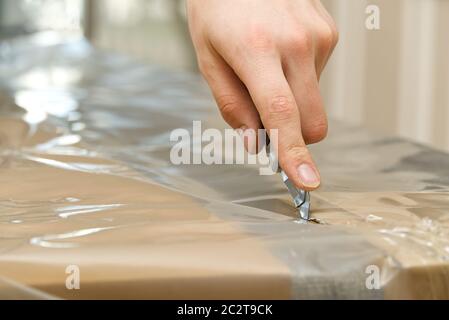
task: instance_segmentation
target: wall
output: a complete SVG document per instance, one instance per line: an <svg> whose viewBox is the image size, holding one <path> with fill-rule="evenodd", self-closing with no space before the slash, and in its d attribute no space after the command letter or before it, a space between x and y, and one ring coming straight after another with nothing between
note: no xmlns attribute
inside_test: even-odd
<svg viewBox="0 0 449 320"><path fill-rule="evenodd" d="M340 42L322 80L322 91L330 114L336 118L345 120L389 134L396 134L446 150L449 150L449 18L449 1L445 0L369 0L325 0L323 2L337 22L340 32ZM380 30L368 30L365 26L366 15L365 10L368 4L376 4L380 10Z"/></svg>

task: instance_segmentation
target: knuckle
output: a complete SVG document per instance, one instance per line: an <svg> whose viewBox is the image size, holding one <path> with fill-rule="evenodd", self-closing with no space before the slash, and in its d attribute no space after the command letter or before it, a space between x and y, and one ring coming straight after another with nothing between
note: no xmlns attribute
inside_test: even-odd
<svg viewBox="0 0 449 320"><path fill-rule="evenodd" d="M291 144L287 145L283 151L284 155L286 158L295 159L303 159L308 157L308 153L309 153L307 148L305 145L301 145L297 143L293 144Z"/></svg>
<svg viewBox="0 0 449 320"><path fill-rule="evenodd" d="M336 43L335 37L334 33L329 25L325 24L318 29L317 34L317 43L319 48L325 52L329 52L332 50Z"/></svg>
<svg viewBox="0 0 449 320"><path fill-rule="evenodd" d="M237 110L239 106L237 97L233 95L221 95L216 98L217 103L220 111L222 115L225 119L226 120L233 116Z"/></svg>
<svg viewBox="0 0 449 320"><path fill-rule="evenodd" d="M280 121L289 119L293 117L297 111L295 104L292 98L290 98L284 95L278 95L271 99L268 105L268 116L270 120L276 121Z"/></svg>
<svg viewBox="0 0 449 320"><path fill-rule="evenodd" d="M326 25L322 28L321 28L318 34L319 34L319 41L326 44L330 46L334 41L334 35L330 27L331 26Z"/></svg>
<svg viewBox="0 0 449 320"><path fill-rule="evenodd" d="M245 44L247 48L251 51L256 52L265 52L270 51L274 49L274 43L273 39L270 34L265 28L258 26L252 26L244 37Z"/></svg>
<svg viewBox="0 0 449 320"><path fill-rule="evenodd" d="M303 133L303 137L305 141L307 144L311 144L319 142L325 139L327 135L328 131L328 124L327 120L324 116L322 119L318 120L304 128Z"/></svg>
<svg viewBox="0 0 449 320"><path fill-rule="evenodd" d="M313 51L313 40L312 36L308 33L302 30L301 30L297 32L288 36L287 36L286 40L288 48L289 48L294 52L300 55L304 55L309 53Z"/></svg>
<svg viewBox="0 0 449 320"><path fill-rule="evenodd" d="M337 27L334 21L332 19L330 26L330 27L332 34L333 37L332 38L334 47L335 47L339 40L339 32Z"/></svg>
<svg viewBox="0 0 449 320"><path fill-rule="evenodd" d="M326 23L326 28L323 28L323 30L321 36L322 41L327 43L330 48L334 48L338 42L339 36L339 34L336 26L334 21L333 20L329 23Z"/></svg>

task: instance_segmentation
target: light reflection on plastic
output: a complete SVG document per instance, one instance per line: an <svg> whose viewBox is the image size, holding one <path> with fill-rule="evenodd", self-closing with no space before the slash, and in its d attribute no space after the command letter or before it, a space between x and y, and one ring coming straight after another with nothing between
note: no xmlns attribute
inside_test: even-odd
<svg viewBox="0 0 449 320"><path fill-rule="evenodd" d="M32 245L49 248L72 248L80 246L76 243L62 242L52 242L55 240L62 240L76 238L97 233L106 230L112 229L115 227L101 227L99 228L95 228L83 229L67 233L50 235L46 235L39 237L34 237L30 239L30 244Z"/></svg>
<svg viewBox="0 0 449 320"><path fill-rule="evenodd" d="M40 110L32 110L34 109L29 110L25 108L27 111L27 113L23 116L23 120L29 124L31 125L36 124L37 124L43 121L47 118L47 114L44 111Z"/></svg>
<svg viewBox="0 0 449 320"><path fill-rule="evenodd" d="M72 112L77 109L78 105L77 101L69 95L62 91L55 93L55 91L37 90L25 90L19 91L15 94L15 103L27 111L23 118L28 124L36 124L45 120L48 114L56 116L56 117L65 118Z"/></svg>
<svg viewBox="0 0 449 320"><path fill-rule="evenodd" d="M59 146L67 146L74 145L80 142L82 138L78 135L74 134L71 135L66 135L54 138L44 143L40 144L35 147L38 150L45 150L53 148Z"/></svg>
<svg viewBox="0 0 449 320"><path fill-rule="evenodd" d="M58 213L59 217L63 218L67 218L71 216L82 214L98 212L104 211L109 209L116 208L123 206L123 204L107 204L105 205L87 205L69 206L61 208L59 208L55 211L60 212Z"/></svg>
<svg viewBox="0 0 449 320"><path fill-rule="evenodd" d="M80 122L75 122L77 123L73 123L71 127L71 130L76 132L84 130L86 126L84 123Z"/></svg>
<svg viewBox="0 0 449 320"><path fill-rule="evenodd" d="M66 68L58 67L52 67L47 69L41 68L36 68L26 73L20 77L17 81L19 85L29 88L35 89L52 87L63 88L71 85L81 79L81 74L79 70L75 69Z"/></svg>

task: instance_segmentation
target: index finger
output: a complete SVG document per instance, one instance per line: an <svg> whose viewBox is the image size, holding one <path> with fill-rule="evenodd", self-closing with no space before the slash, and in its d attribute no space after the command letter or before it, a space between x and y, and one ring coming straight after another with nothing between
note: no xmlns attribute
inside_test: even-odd
<svg viewBox="0 0 449 320"><path fill-rule="evenodd" d="M320 185L320 177L315 164L309 152L302 136L301 130L300 113L291 89L286 79L280 62L275 59L265 59L261 64L264 68L253 68L254 70L249 70L252 68L245 68L239 75L247 87L258 111L262 122L269 134L272 129L277 129L278 135L278 156L280 165L297 187L306 190L314 190Z"/></svg>

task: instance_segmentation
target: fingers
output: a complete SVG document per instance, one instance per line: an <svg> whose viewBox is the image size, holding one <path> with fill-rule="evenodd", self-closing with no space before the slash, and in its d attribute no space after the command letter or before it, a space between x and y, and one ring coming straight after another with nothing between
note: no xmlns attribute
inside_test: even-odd
<svg viewBox="0 0 449 320"><path fill-rule="evenodd" d="M209 85L219 108L221 114L224 119L232 128L243 130L251 129L255 131L246 131L249 133L253 132L254 135L242 135L245 148L249 153L254 154L258 152L259 147L255 138L255 134L258 129L262 127L261 120L247 89L235 73L219 55L211 52L202 55L199 65L202 73Z"/></svg>
<svg viewBox="0 0 449 320"><path fill-rule="evenodd" d="M200 69L211 89L220 111L225 121L234 129L252 129L256 130L261 128L261 122L257 111L246 88L241 81L223 59L215 55L210 54L206 57L202 57L200 61Z"/></svg>
<svg viewBox="0 0 449 320"><path fill-rule="evenodd" d="M303 138L306 144L311 144L316 143L322 140L327 136L328 126L327 118L320 93L318 81L313 64L313 63L306 66L303 63L300 67L295 61L291 61L284 67L287 80L293 93L296 102L299 108L301 117L301 129Z"/></svg>
<svg viewBox="0 0 449 320"><path fill-rule="evenodd" d="M246 85L258 111L263 124L271 136L273 134L272 129L276 129L278 134L278 149L277 147L279 161L282 168L297 187L307 190L314 190L319 186L320 182L319 174L308 150L301 134L301 126L300 113L293 94L285 77L279 59L267 58L261 60L256 64L260 67L248 63L247 67L242 69L239 75Z"/></svg>

